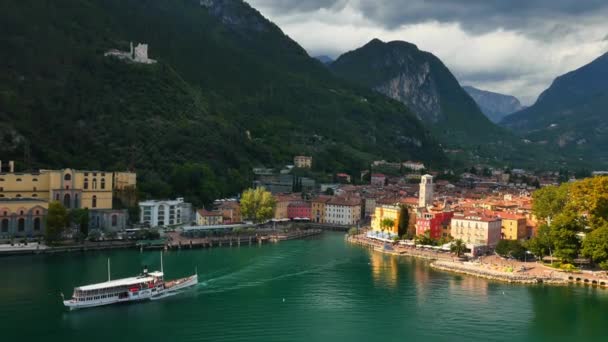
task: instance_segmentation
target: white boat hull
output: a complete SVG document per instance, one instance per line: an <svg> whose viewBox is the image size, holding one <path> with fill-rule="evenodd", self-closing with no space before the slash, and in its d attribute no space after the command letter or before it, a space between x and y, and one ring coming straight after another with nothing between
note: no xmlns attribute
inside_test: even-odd
<svg viewBox="0 0 608 342"><path fill-rule="evenodd" d="M123 298L114 297L95 300L83 301L77 301L73 299L63 301L63 304L71 310L82 309L103 306L114 304L123 303L134 302L146 300L157 300L176 293L181 290L194 286L198 283L198 275L191 275L193 276L172 281L166 283L165 288L155 288L142 290L135 293L129 293L127 297Z"/></svg>

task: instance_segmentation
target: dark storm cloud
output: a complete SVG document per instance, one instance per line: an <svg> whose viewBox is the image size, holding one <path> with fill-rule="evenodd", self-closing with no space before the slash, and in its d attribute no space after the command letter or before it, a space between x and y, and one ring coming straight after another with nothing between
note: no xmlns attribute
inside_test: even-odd
<svg viewBox="0 0 608 342"><path fill-rule="evenodd" d="M388 29L393 29L405 24L413 24L431 21L437 21L441 23L459 23L465 31L479 34L493 31L499 28L529 33L537 38L551 39L571 31L571 25L565 25L563 21L574 18L597 17L608 13L608 0L602 0L303 0L254 0L255 3L271 10L276 14L283 15L294 13L310 12L322 9L338 11L346 6L356 9L365 17L379 25ZM580 22L569 21L570 24L580 24Z"/></svg>

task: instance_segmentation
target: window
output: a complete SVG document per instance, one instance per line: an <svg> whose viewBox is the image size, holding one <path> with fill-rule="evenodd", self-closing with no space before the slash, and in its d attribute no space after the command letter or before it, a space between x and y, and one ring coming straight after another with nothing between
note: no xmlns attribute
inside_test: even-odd
<svg viewBox="0 0 608 342"><path fill-rule="evenodd" d="M24 212L22 209L20 212L21 217L23 214L24 216Z"/></svg>
<svg viewBox="0 0 608 342"><path fill-rule="evenodd" d="M34 230L36 231L40 231L41 223L41 222L40 218L35 218L34 221Z"/></svg>
<svg viewBox="0 0 608 342"><path fill-rule="evenodd" d="M4 191L3 187L0 187L0 191Z"/></svg>
<svg viewBox="0 0 608 342"><path fill-rule="evenodd" d="M97 196L94 195L92 198L92 208L96 208L97 206Z"/></svg>
<svg viewBox="0 0 608 342"><path fill-rule="evenodd" d="M64 207L69 208L71 207L71 198L70 194L66 194L64 195L64 199L63 201Z"/></svg>
<svg viewBox="0 0 608 342"><path fill-rule="evenodd" d="M59 194L56 194L55 196L55 200L58 201L59 201Z"/></svg>
<svg viewBox="0 0 608 342"><path fill-rule="evenodd" d="M32 181L34 182L38 182L38 179L37 178L33 178Z"/></svg>
<svg viewBox="0 0 608 342"><path fill-rule="evenodd" d="M18 230L19 232L23 232L25 229L25 220L24 218L20 218L18 221Z"/></svg>
<svg viewBox="0 0 608 342"><path fill-rule="evenodd" d="M92 189L97 189L97 180L94 178L92 182Z"/></svg>
<svg viewBox="0 0 608 342"><path fill-rule="evenodd" d="M16 196L17 198L21 198L21 194L17 194Z"/></svg>
<svg viewBox="0 0 608 342"><path fill-rule="evenodd" d="M9 220L7 219L3 219L2 221L1 228L1 232L4 233L8 233L9 227ZM6 212L5 213L6 215Z"/></svg>
<svg viewBox="0 0 608 342"><path fill-rule="evenodd" d="M37 187L33 187L33 191L36 192L37 191Z"/></svg>
<svg viewBox="0 0 608 342"><path fill-rule="evenodd" d="M71 181L72 178L70 174L65 174L64 177L64 181Z"/></svg>
<svg viewBox="0 0 608 342"><path fill-rule="evenodd" d="M79 208L78 195L79 194L75 194L74 199L74 206L75 208Z"/></svg>
<svg viewBox="0 0 608 342"><path fill-rule="evenodd" d="M88 178L85 178L84 181L84 189L88 189L89 185L89 183Z"/></svg>
<svg viewBox="0 0 608 342"><path fill-rule="evenodd" d="M39 215L40 214L39 210L36 210L35 213L37 215Z"/></svg>
<svg viewBox="0 0 608 342"><path fill-rule="evenodd" d="M21 178L17 178L16 180L17 182L21 182L23 180Z"/></svg>
<svg viewBox="0 0 608 342"><path fill-rule="evenodd" d="M101 179L101 183L100 185L101 189L105 189L105 178L103 178Z"/></svg>
<svg viewBox="0 0 608 342"><path fill-rule="evenodd" d="M117 219L118 219L117 215L112 215L111 219L111 223L112 227L116 227L117 225Z"/></svg>

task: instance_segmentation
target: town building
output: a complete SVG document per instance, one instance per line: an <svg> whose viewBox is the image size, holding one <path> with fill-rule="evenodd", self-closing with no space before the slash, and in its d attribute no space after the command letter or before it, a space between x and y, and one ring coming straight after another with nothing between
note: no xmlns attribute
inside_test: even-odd
<svg viewBox="0 0 608 342"><path fill-rule="evenodd" d="M421 171L425 169L425 168L424 164L420 162L411 161L407 161L402 163L403 168L408 169L414 171Z"/></svg>
<svg viewBox="0 0 608 342"><path fill-rule="evenodd" d="M424 235L428 231L431 239L438 240L442 238L448 238L450 233L450 221L454 214L452 211L440 211L423 209L418 212L416 223L416 235Z"/></svg>
<svg viewBox="0 0 608 342"><path fill-rule="evenodd" d="M386 182L386 176L383 174L379 173L375 173L371 175L371 185L374 186L381 187L385 186Z"/></svg>
<svg viewBox="0 0 608 342"><path fill-rule="evenodd" d="M260 175L256 181L254 181L254 188L262 187L269 191L273 194L277 194L292 193L294 186L294 179L293 175L289 174L275 174L271 175Z"/></svg>
<svg viewBox="0 0 608 342"><path fill-rule="evenodd" d="M281 219L289 219L288 212L288 207L290 203L302 200L301 194L297 193L295 194L280 194L273 196L275 197L276 203L274 215L274 219L280 220Z"/></svg>
<svg viewBox="0 0 608 342"><path fill-rule="evenodd" d="M237 201L233 200L227 200L225 201L221 201L216 204L216 209L222 213L223 220L222 220L224 224L233 224L242 222L241 212L240 209L240 205Z"/></svg>
<svg viewBox="0 0 608 342"><path fill-rule="evenodd" d="M489 249L493 248L497 245L501 238L502 222L500 218L495 217L473 216L469 216L459 213L453 215L451 222L451 233L454 239L460 239L468 244L483 246Z"/></svg>
<svg viewBox="0 0 608 342"><path fill-rule="evenodd" d="M326 206L327 202L331 199L331 196L321 195L311 200L311 221L318 223L325 223L326 211Z"/></svg>
<svg viewBox="0 0 608 342"><path fill-rule="evenodd" d="M33 237L43 235L46 223L46 216L48 209L48 202L40 199L22 198L2 198L0 201L0 238L6 239L13 237Z"/></svg>
<svg viewBox="0 0 608 342"><path fill-rule="evenodd" d="M371 221L371 226L373 231L381 232L385 232L390 236L399 236L398 226L399 227L400 214L401 208L396 205L382 205L375 208L375 211ZM393 220L393 226L389 228L382 227L382 220L389 219Z"/></svg>
<svg viewBox="0 0 608 342"><path fill-rule="evenodd" d="M192 222L192 204L185 202L183 198L178 198L174 200L152 200L139 202L140 214L140 223L147 224L151 227L170 226L184 224L188 224Z"/></svg>
<svg viewBox="0 0 608 342"><path fill-rule="evenodd" d="M506 240L521 240L527 238L528 234L527 227L527 220L525 216L518 215L509 213L498 213L498 217L502 220L501 224L501 228L502 238Z"/></svg>
<svg viewBox="0 0 608 342"><path fill-rule="evenodd" d="M359 198L336 197L331 198L326 204L325 209L325 223L343 225L353 225L358 223L361 217L361 202Z"/></svg>
<svg viewBox="0 0 608 342"><path fill-rule="evenodd" d="M7 216L15 213L8 209L14 208L15 203L19 203L19 207L16 213L33 213L37 211L42 214L45 220L49 202L56 201L60 203L67 209L89 209L89 229L121 230L126 228L128 216L127 210L118 210L112 209L113 201L113 192L116 188L114 181L116 177L115 173L103 171L89 171L69 169L51 170L41 170L34 172L15 172L13 162L9 162L9 167L7 171L2 167L0 161L0 170L9 172L0 172L0 208L6 208ZM38 225L34 219L30 220L24 219L25 231L29 231L42 236L45 224L40 224L41 230L35 229ZM20 235L20 222L18 217L16 223L17 230L8 232ZM135 173L130 179L133 187L135 186ZM40 206L44 207L46 211L41 210ZM9 228L13 227L10 222Z"/></svg>
<svg viewBox="0 0 608 342"><path fill-rule="evenodd" d="M336 180L340 183L351 183L351 176L345 173L339 173L337 174L336 175Z"/></svg>
<svg viewBox="0 0 608 342"><path fill-rule="evenodd" d="M294 159L294 166L297 168L306 168L310 169L312 166L312 157L310 156L305 156L299 155L301 156L295 156Z"/></svg>
<svg viewBox="0 0 608 342"><path fill-rule="evenodd" d="M288 204L287 213L289 219L311 219L311 203L303 201L296 201Z"/></svg>
<svg viewBox="0 0 608 342"><path fill-rule="evenodd" d="M210 226L219 225L223 224L223 216L222 212L218 211L208 211L204 209L199 209L196 213L196 224L199 226Z"/></svg>
<svg viewBox="0 0 608 342"><path fill-rule="evenodd" d="M422 176L419 189L419 201L418 206L421 208L425 208L429 207L433 205L434 191L433 177L429 174Z"/></svg>

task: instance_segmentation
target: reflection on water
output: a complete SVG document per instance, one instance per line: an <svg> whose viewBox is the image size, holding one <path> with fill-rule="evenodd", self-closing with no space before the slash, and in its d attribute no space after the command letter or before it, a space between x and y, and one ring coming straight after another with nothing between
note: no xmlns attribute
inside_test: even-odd
<svg viewBox="0 0 608 342"><path fill-rule="evenodd" d="M454 277L449 280L449 290L451 294L453 294L465 292L471 296L475 296L479 299L487 299L488 295L488 288L489 282L484 279L468 276L455 275Z"/></svg>
<svg viewBox="0 0 608 342"><path fill-rule="evenodd" d="M373 251L369 251L370 263L374 283L378 286L383 286L396 287L398 276L398 259L399 257L378 252Z"/></svg>

